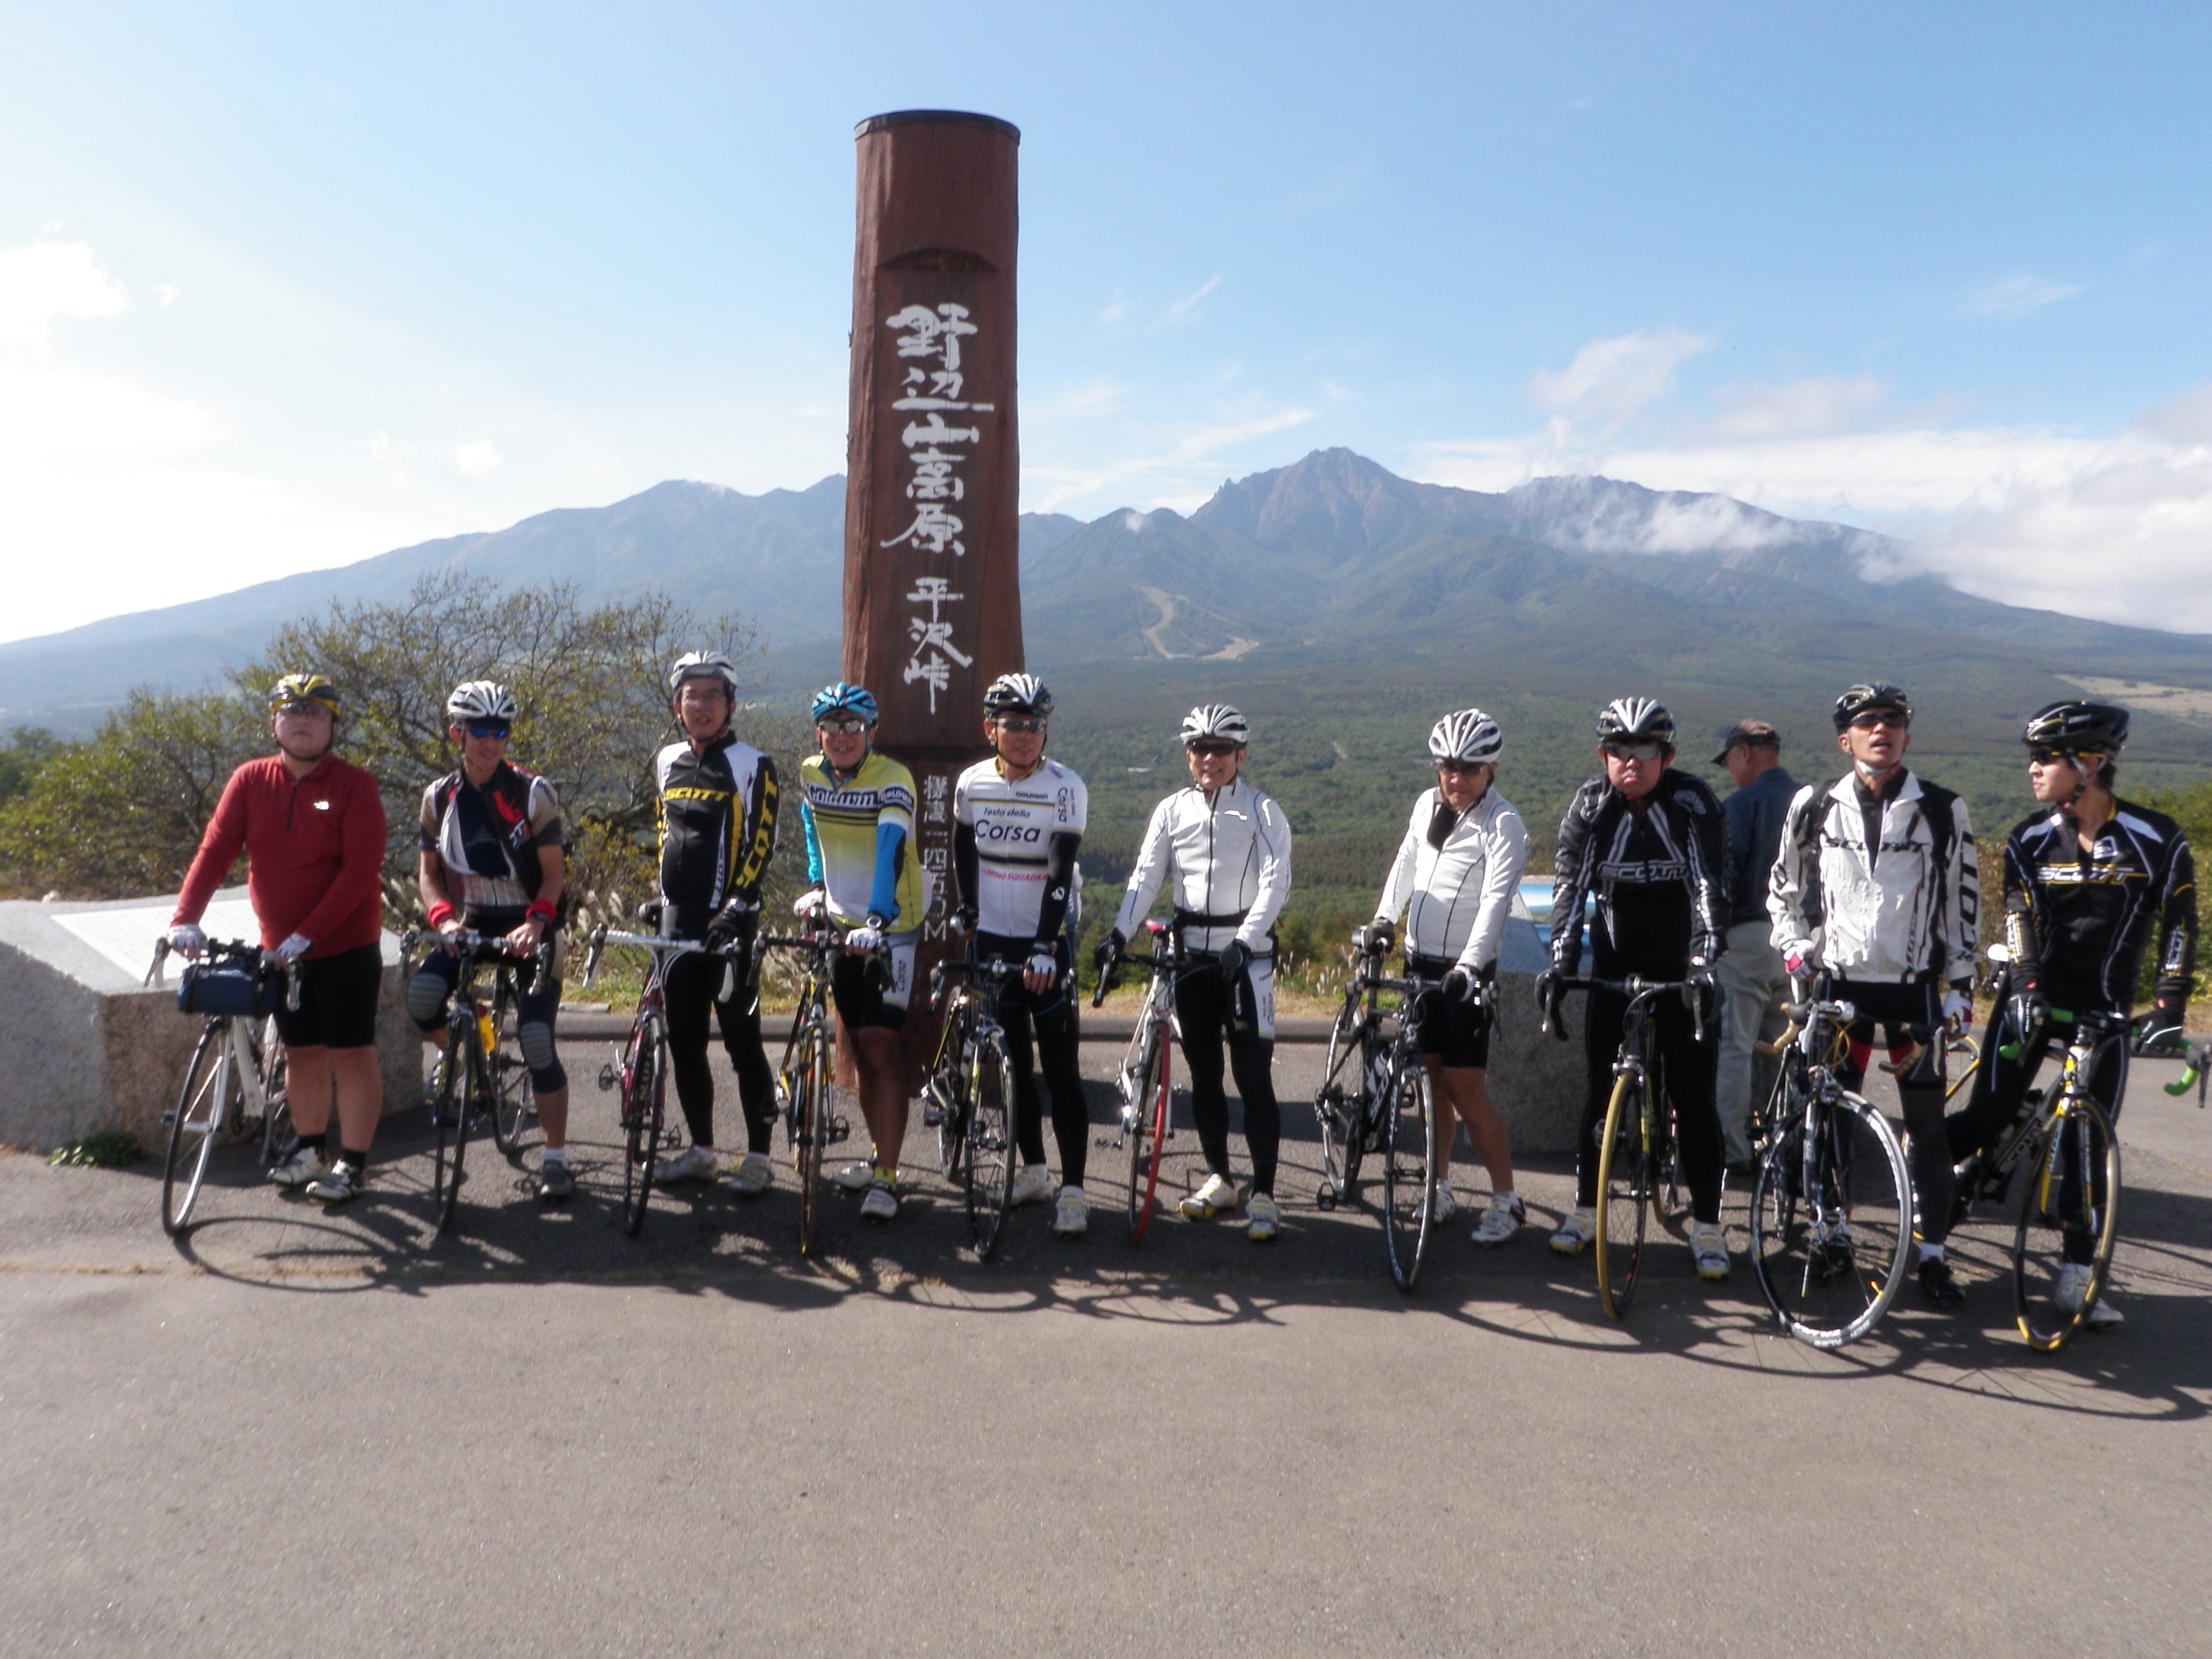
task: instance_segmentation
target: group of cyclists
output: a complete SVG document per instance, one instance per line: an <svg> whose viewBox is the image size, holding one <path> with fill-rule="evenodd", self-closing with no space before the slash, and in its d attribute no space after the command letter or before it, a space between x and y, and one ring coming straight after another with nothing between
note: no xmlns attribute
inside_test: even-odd
<svg viewBox="0 0 2212 1659"><path fill-rule="evenodd" d="M1945 1046L1971 1020L1980 889L1966 803L1906 766L1913 708L1901 688L1869 681L1836 699L1835 738L1849 768L1832 786L1790 786L1771 726L1740 723L1717 757L1741 786L1727 806L1675 762L1675 721L1650 697L1617 698L1597 717L1597 772L1575 793L1559 828L1543 1017L1564 1041L1563 997L1589 963L1575 1200L1549 1239L1554 1251L1580 1254L1596 1234L1598 1145L1632 977L1691 983L1708 1005L1662 1004L1655 1029L1691 1211L1686 1238L1700 1279L1731 1270L1720 1209L1726 1173L1742 1167L1753 1041L1778 1001L1820 975L1857 1011L1841 1076L1853 1087L1882 1042L1911 1139L1921 1291L1939 1307L1964 1300L1944 1244L1959 1208L1953 1166L1990 1143L2021 1109L2055 1010L2130 1012L2145 951L2156 944L2154 1030L2178 1042L2197 942L2191 853L2174 821L2113 794L2126 711L2087 700L2051 704L2025 726L2036 809L2004 846L2005 965L1967 1105L1946 1117ZM198 952L204 907L242 848L264 949L298 969L298 1006L279 1009L295 1133L270 1176L333 1205L361 1191L382 1096L374 1046L385 822L374 778L334 753L341 698L328 678L304 672L279 680L269 701L276 752L234 773L206 831L172 918L171 946ZM1185 963L1174 997L1205 1177L1179 1207L1195 1221L1238 1213L1255 1243L1275 1238L1281 1115L1273 1089L1275 929L1291 888L1291 830L1280 806L1245 775L1251 732L1238 709L1217 702L1192 709L1180 730L1191 781L1154 808L1096 968L1107 979L1164 890ZM757 936L783 794L773 759L732 732L738 681L728 658L708 650L678 658L665 682L678 737L655 756L660 934L707 945L672 963L665 987L670 1058L690 1145L659 1166L659 1182L721 1180L748 1198L771 1187L775 1077L763 1045ZM976 956L1017 966L999 994L1016 1080L1017 1204L1051 1202L1056 1235L1085 1233L1089 1121L1079 1074L1073 939L1087 793L1076 773L1045 754L1054 697L1035 676L1011 672L990 683L981 709L988 755L956 781L948 914ZM1508 1131L1486 1091L1499 949L1528 855L1522 819L1495 785L1504 739L1495 719L1473 708L1439 719L1427 741L1437 781L1417 797L1371 919L1352 941L1370 959L1401 947L1408 977L1437 988L1409 1008L1438 1107L1435 1219L1455 1214L1450 1146L1461 1121L1489 1182L1474 1242L1498 1247L1525 1224ZM855 1069L871 1154L833 1175L872 1223L895 1219L909 1102L903 1038L925 908L913 773L875 746L879 707L866 689L839 681L811 699L817 750L799 769L809 886L795 910L844 936L831 991ZM516 1032L544 1135L536 1191L549 1204L569 1198L568 1081L556 1049L565 873L561 806L550 784L507 757L520 708L507 687L480 679L455 687L446 707L458 764L422 794L418 884L430 927L505 939L520 958ZM406 1007L427 1042L443 1036L459 960L433 950L410 979ZM726 1159L714 1126L710 1008L737 1080L747 1150ZM1226 1075L1242 1098L1249 1187L1232 1170ZM2125 1086L2125 1054L2115 1053L2094 1086L2115 1116ZM1060 1159L1055 1184L1043 1141L1048 1114ZM2120 1319L2101 1299L2089 1322Z"/></svg>

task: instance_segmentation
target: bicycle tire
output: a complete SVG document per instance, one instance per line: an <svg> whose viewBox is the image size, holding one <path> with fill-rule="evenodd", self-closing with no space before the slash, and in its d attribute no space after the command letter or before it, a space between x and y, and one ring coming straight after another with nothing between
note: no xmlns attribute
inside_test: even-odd
<svg viewBox="0 0 2212 1659"><path fill-rule="evenodd" d="M1322 1082L1315 1097L1314 1107L1322 1145L1323 1191L1333 1204L1349 1202L1361 1162L1365 1118L1364 1045L1359 1042L1361 1006L1358 995L1347 992L1332 1026L1322 1071ZM1342 1073L1350 1063L1354 1086L1347 1092Z"/></svg>
<svg viewBox="0 0 2212 1659"><path fill-rule="evenodd" d="M164 1231L173 1237L187 1227L202 1186L234 1083L226 1020L209 1019L191 1054L171 1119L161 1199L161 1215Z"/></svg>
<svg viewBox="0 0 2212 1659"><path fill-rule="evenodd" d="M969 1073L964 1191L971 1238L980 1260L990 1260L1000 1241L1009 1210L1018 1160L1012 1114L1015 1108L1012 1066L999 1039L988 1036L973 1047Z"/></svg>
<svg viewBox="0 0 2212 1659"><path fill-rule="evenodd" d="M1386 1254L1393 1280L1401 1291L1410 1292L1417 1285L1432 1227L1437 1133L1431 1080L1425 1066L1416 1060L1412 1067L1394 1075L1383 1104L1384 1228Z"/></svg>
<svg viewBox="0 0 2212 1659"><path fill-rule="evenodd" d="M794 1149L796 1179L799 1198L799 1247L801 1255L811 1255L817 1243L821 1211L820 1176L823 1150L831 1132L833 1103L830 1051L826 1036L818 1030L808 1036L799 1074L800 1091L796 1122L799 1134Z"/></svg>
<svg viewBox="0 0 2212 1659"><path fill-rule="evenodd" d="M622 1119L625 1133L623 1203L623 1228L627 1237L636 1237L641 1230L655 1176L665 1121L665 1075L664 1041L657 1015L646 1011L635 1021L623 1062L624 1085Z"/></svg>
<svg viewBox="0 0 2212 1659"><path fill-rule="evenodd" d="M1172 1099L1170 1061L1164 1026L1153 1025L1143 1096L1134 1103L1136 1121L1129 1129L1130 1172L1128 1203L1129 1241L1133 1247L1142 1243L1156 1210L1159 1176L1170 1123Z"/></svg>
<svg viewBox="0 0 2212 1659"><path fill-rule="evenodd" d="M289 1097L289 1060L273 1013L264 1019L258 1031L258 1057L263 1079L264 1108L260 1150L263 1168L272 1167L293 1136Z"/></svg>
<svg viewBox="0 0 2212 1659"><path fill-rule="evenodd" d="M1617 1321L1626 1319L1640 1275L1653 1179L1652 1151L1644 1126L1645 1081L1630 1072L1617 1078L1601 1133L1595 1243L1600 1300L1607 1314Z"/></svg>
<svg viewBox="0 0 2212 1659"><path fill-rule="evenodd" d="M492 1118L493 1139L501 1152L511 1156L520 1150L528 1123L536 1113L534 1087L530 1069L519 1053L508 1053L496 1043L489 1057L494 1105ZM507 982L502 975L495 1003L494 1030L495 1036L504 1024L503 1015L511 1000Z"/></svg>
<svg viewBox="0 0 2212 1659"><path fill-rule="evenodd" d="M475 1115L480 1086L480 1054L473 1021L456 1018L451 1024L436 1110L437 1124L432 1192L434 1231L442 1234L451 1228L464 1176L465 1151L471 1119Z"/></svg>
<svg viewBox="0 0 2212 1659"><path fill-rule="evenodd" d="M2087 1097L2066 1100L2026 1173L2013 1249L2014 1313L2022 1336L2036 1352L2055 1352L2071 1339L2106 1285L2122 1189L2119 1146L2103 1111ZM2084 1247L2090 1252L2090 1275L2083 1292L2071 1308L2061 1306L2057 1289L2070 1244L2076 1257ZM2085 1193L2074 1182L2075 1170L2094 1171Z"/></svg>
<svg viewBox="0 0 2212 1659"><path fill-rule="evenodd" d="M966 1146L966 1079L959 1064L966 1021L963 1005L956 1005L941 1034L939 1052L924 1092L940 1114L936 1127L940 1173L950 1185L964 1188L963 1158Z"/></svg>
<svg viewBox="0 0 2212 1659"><path fill-rule="evenodd" d="M1794 1129L1778 1129L1753 1182L1750 1221L1751 1255L1760 1288L1778 1322L1792 1336L1817 1348L1835 1349L1863 1335L1882 1317L1902 1287L1913 1252L1913 1192L1906 1155L1887 1120L1862 1097L1846 1092L1832 1102L1800 1100Z"/></svg>

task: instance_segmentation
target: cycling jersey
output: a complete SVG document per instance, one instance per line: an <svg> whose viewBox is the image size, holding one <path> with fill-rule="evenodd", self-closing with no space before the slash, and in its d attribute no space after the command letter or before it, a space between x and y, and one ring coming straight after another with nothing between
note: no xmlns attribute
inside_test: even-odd
<svg viewBox="0 0 2212 1659"><path fill-rule="evenodd" d="M1808 786L1793 798L1771 878L1768 905L1774 945L1787 957L1797 955L1849 980L1871 981L1938 981L1963 988L1973 979L1979 895L1976 851L1966 801L1902 769L1878 792L1864 788L1853 771L1828 787Z"/></svg>
<svg viewBox="0 0 2212 1659"><path fill-rule="evenodd" d="M2047 809L2021 822L2007 838L2003 876L2006 935L2016 981L2039 984L2061 1006L2123 1011L2133 1005L2144 951L2154 930L2158 936L2157 997L2178 1008L2185 1000L2193 971L2197 929L2191 851L2173 818L2117 799L2112 820L2101 827L2086 855L2081 848L2075 819L2061 808Z"/></svg>
<svg viewBox="0 0 2212 1659"><path fill-rule="evenodd" d="M1471 973L1492 966L1528 854L1528 836L1517 811L1493 787L1463 812L1455 811L1433 787L1419 797L1376 911L1379 918L1394 922L1402 912L1406 917L1405 946L1409 954L1449 961Z"/></svg>
<svg viewBox="0 0 2212 1659"><path fill-rule="evenodd" d="M522 912L535 896L542 883L540 849L562 846L562 825L558 801L550 785L539 776L502 760L483 787L472 786L459 769L429 784L422 793L418 825L420 848L439 857L451 891L472 926L487 912Z"/></svg>
<svg viewBox="0 0 2212 1659"><path fill-rule="evenodd" d="M172 924L196 922L242 848L247 855L249 897L266 950L297 933L311 942L307 959L316 960L377 944L380 938L382 896L380 877L385 849L386 820L376 781L367 770L327 754L302 778L294 778L281 755L251 760L234 771L210 818L180 893Z"/></svg>
<svg viewBox="0 0 2212 1659"><path fill-rule="evenodd" d="M825 756L817 753L801 763L802 822L805 833L810 879L825 892L831 916L848 926L858 926L872 913L903 932L920 928L924 913L920 868L911 847L916 793L914 778L907 767L872 749L848 779L834 778Z"/></svg>
<svg viewBox="0 0 2212 1659"><path fill-rule="evenodd" d="M1718 800L1701 780L1669 769L1639 802L1632 803L1601 775L1585 781L1571 802L1559 831L1551 943L1553 964L1563 975L1578 972L1588 896L1596 896L1591 942L1595 972L1607 978L1634 972L1655 977L1680 977L1692 957L1712 963L1725 949L1724 821Z"/></svg>
<svg viewBox="0 0 2212 1659"><path fill-rule="evenodd" d="M1070 769L1046 758L1019 780L1002 776L995 759L981 762L960 774L954 790L955 866L960 908L974 909L975 926L986 934L1048 942L1058 933L1066 915L1073 878L1074 851L1085 829L1087 795L1084 782Z"/></svg>
<svg viewBox="0 0 2212 1659"><path fill-rule="evenodd" d="M1240 778L1208 794L1196 786L1178 792L1157 805L1139 851L1115 927L1127 939L1133 937L1164 881L1171 880L1176 914L1188 948L1204 953L1218 952L1233 940L1243 942L1255 956L1273 956L1269 934L1287 899L1291 884L1291 831L1276 802Z"/></svg>
<svg viewBox="0 0 2212 1659"><path fill-rule="evenodd" d="M720 910L732 901L756 905L775 842L780 793L774 763L759 750L726 734L698 751L687 740L672 744L660 751L654 763L660 848L659 888L672 913L668 919L672 933L679 937L698 937Z"/></svg>

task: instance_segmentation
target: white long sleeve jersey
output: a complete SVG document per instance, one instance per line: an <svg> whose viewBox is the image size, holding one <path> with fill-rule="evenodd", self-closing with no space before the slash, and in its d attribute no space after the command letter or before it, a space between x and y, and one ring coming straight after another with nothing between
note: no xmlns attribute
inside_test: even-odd
<svg viewBox="0 0 2212 1659"><path fill-rule="evenodd" d="M1433 787L1419 796L1376 908L1377 918L1393 922L1406 915L1406 948L1413 954L1450 962L1471 974L1492 966L1498 957L1503 932L1528 856L1528 836L1518 812L1493 787L1463 813L1455 813Z"/></svg>
<svg viewBox="0 0 2212 1659"><path fill-rule="evenodd" d="M1164 799L1155 807L1133 868L1115 926L1126 939L1133 936L1166 880L1190 950L1213 953L1238 939L1256 955L1269 955L1268 933L1282 911L1291 884L1291 831L1276 801L1240 779L1208 795L1194 785Z"/></svg>

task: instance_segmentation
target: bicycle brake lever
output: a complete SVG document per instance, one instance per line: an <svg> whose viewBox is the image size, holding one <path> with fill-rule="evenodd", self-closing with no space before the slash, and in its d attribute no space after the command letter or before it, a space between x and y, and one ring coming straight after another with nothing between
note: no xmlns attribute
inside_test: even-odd
<svg viewBox="0 0 2212 1659"><path fill-rule="evenodd" d="M161 936L155 941L152 962L142 982L142 987L163 985L165 961L170 948L167 936Z"/></svg>
<svg viewBox="0 0 2212 1659"><path fill-rule="evenodd" d="M289 1012L297 1012L301 1005L301 981L298 962L287 964L284 970L287 981L286 1006Z"/></svg>

